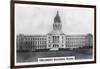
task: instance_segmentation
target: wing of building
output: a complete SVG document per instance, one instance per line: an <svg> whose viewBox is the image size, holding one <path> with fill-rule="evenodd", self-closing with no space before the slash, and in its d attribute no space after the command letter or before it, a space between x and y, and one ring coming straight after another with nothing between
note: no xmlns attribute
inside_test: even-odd
<svg viewBox="0 0 100 69"><path fill-rule="evenodd" d="M80 35L70 35L64 34L62 30L62 26L60 16L58 10L57 13L54 18L53 28L51 32L46 34L47 35L27 35L21 34L17 35L16 42L17 50L27 50L31 51L42 50L53 50L68 49L79 48L92 47L93 45L93 36L92 34Z"/></svg>

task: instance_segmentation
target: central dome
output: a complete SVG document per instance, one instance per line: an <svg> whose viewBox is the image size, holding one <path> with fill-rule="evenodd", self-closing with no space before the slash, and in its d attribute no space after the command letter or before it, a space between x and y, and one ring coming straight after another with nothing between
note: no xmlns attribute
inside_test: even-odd
<svg viewBox="0 0 100 69"><path fill-rule="evenodd" d="M59 12L57 10L57 13L54 19L54 22L57 23L61 23L60 16L59 17Z"/></svg>

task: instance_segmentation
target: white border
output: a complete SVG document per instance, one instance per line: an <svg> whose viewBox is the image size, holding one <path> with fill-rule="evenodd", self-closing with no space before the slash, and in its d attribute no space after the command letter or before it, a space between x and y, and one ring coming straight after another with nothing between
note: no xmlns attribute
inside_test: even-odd
<svg viewBox="0 0 100 69"><path fill-rule="evenodd" d="M94 61L94 34L93 34L93 58L92 59L70 60L68 62L65 61L47 62L44 63L44 62L27 62L27 63L16 63L16 26L15 26L15 35L14 35L15 36L15 42L14 42L15 45L14 45L15 46L15 51L14 50L15 54L14 54L15 58L14 57L15 61L14 61L15 63L14 64L15 64L15 66L20 66L20 65L56 64L56 63L73 63L73 62L87 62L87 61ZM64 8L65 9L66 7L62 7L62 6L47 6L47 5L34 5L34 7L48 7L48 8L56 8L57 9L57 8ZM25 6L26 5L26 6L33 6L31 4L29 5L29 4L14 4L15 6L14 8L16 7L16 5L24 5ZM80 8L80 7L74 7L75 9L94 9L94 8ZM73 8L73 7L67 7L67 8ZM14 21L15 25L17 24ZM94 29L93 29L93 32L94 32ZM15 12L14 12L15 13ZM15 14L14 14L15 15ZM14 20L15 21L15 20Z"/></svg>

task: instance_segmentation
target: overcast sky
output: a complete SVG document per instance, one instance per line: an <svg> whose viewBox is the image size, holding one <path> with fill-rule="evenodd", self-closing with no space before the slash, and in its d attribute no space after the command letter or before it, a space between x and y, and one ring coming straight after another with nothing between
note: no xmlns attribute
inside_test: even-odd
<svg viewBox="0 0 100 69"><path fill-rule="evenodd" d="M15 7L15 19L16 29L15 27L16 31L16 34L21 34L19 33L28 34L46 34L52 31L54 20L54 18L57 12L58 9L60 17L61 18L62 30L66 35L69 34L67 35L72 34L83 34L92 33L93 35L94 23L94 9L90 8L86 8L70 7L62 7L54 6L56 7L48 6L42 6L23 4L16 4Z"/></svg>

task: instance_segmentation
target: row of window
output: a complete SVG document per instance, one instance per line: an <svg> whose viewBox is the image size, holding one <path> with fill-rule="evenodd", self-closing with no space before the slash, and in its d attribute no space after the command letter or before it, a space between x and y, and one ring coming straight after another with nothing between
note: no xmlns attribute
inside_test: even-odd
<svg viewBox="0 0 100 69"><path fill-rule="evenodd" d="M42 45L40 46L36 46L37 49L46 48L46 45Z"/></svg>
<svg viewBox="0 0 100 69"><path fill-rule="evenodd" d="M66 45L66 47L82 47L86 45L84 45Z"/></svg>
<svg viewBox="0 0 100 69"><path fill-rule="evenodd" d="M66 38L66 40L87 40L84 38Z"/></svg>
<svg viewBox="0 0 100 69"><path fill-rule="evenodd" d="M26 38L23 40L46 40L46 38Z"/></svg>

